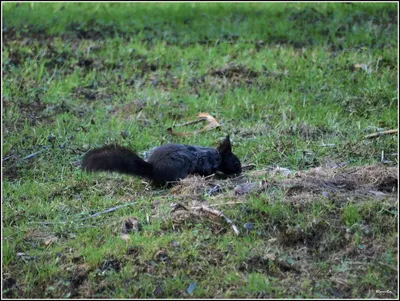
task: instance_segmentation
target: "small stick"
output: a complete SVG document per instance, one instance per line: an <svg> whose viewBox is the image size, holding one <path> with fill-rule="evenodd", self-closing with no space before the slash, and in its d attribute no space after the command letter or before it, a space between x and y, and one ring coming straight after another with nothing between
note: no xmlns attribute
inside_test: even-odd
<svg viewBox="0 0 400 301"><path fill-rule="evenodd" d="M392 134L396 134L398 133L398 129L393 129L395 130L389 130L375 133L371 134L365 136L364 138L373 138L378 137L384 135Z"/></svg>
<svg viewBox="0 0 400 301"><path fill-rule="evenodd" d="M173 212L181 208L187 211L192 210L198 210L203 208L201 206L189 207L189 209L180 203L176 203L178 204L172 204L171 207L174 208L170 211ZM230 202L224 203L210 204L209 207L217 207L226 205L230 205L241 204L245 203L245 201L238 201L236 202Z"/></svg>
<svg viewBox="0 0 400 301"><path fill-rule="evenodd" d="M193 207L189 208L189 209L182 205L183 204L177 203L179 204L174 204L172 212L179 208L183 208L183 209L188 211L195 210L201 210L205 212L207 212L213 215L224 218L227 223L230 224L234 232L237 236L239 235L239 231L238 227L234 224L232 220L231 220L227 217L220 211L216 209L212 209L204 205L197 207Z"/></svg>
<svg viewBox="0 0 400 301"><path fill-rule="evenodd" d="M197 116L197 120L187 122L183 124L176 125L173 127L179 127L197 123L204 121L208 121L208 124L201 129L190 132L177 132L173 131L172 127L167 128L167 132L172 135L179 136L190 136L195 135L199 133L209 131L215 128L220 128L219 124L212 116L207 113L199 113Z"/></svg>
<svg viewBox="0 0 400 301"><path fill-rule="evenodd" d="M102 214L112 212L123 207L129 206L138 203L136 202L132 202L122 205L116 206L101 212L97 213L94 214L88 217L80 219L83 220L81 221L88 219L98 216ZM46 225L57 224L63 224L69 222L67 221L60 221L56 222L31 222L34 224L38 224L46 226Z"/></svg>
<svg viewBox="0 0 400 301"><path fill-rule="evenodd" d="M178 124L173 127L176 127L185 126L194 124L199 123L207 119L204 117L202 118L201 118L197 120L187 122L182 124Z"/></svg>
<svg viewBox="0 0 400 301"><path fill-rule="evenodd" d="M204 211L210 213L219 217L220 217L224 218L227 223L230 224L234 232L237 236L239 235L239 231L237 226L233 223L233 221L226 217L221 211L214 209L208 208L207 206L203 205L199 208Z"/></svg>
<svg viewBox="0 0 400 301"><path fill-rule="evenodd" d="M133 202L126 204L113 207L104 211L97 213L94 214L88 217L80 219L83 220L84 220L92 218L100 215L106 213L112 212L123 207L129 206L138 203L136 202Z"/></svg>
<svg viewBox="0 0 400 301"><path fill-rule="evenodd" d="M242 170L251 170L255 168L256 166L255 164L251 163L250 164L244 165L242 166Z"/></svg>
<svg viewBox="0 0 400 301"><path fill-rule="evenodd" d="M178 204L173 204L170 206L174 208L170 211L173 212L179 209L180 208L185 209L183 210L190 211L181 203L176 203Z"/></svg>
<svg viewBox="0 0 400 301"><path fill-rule="evenodd" d="M13 157L15 156L13 155L6 157L2 159L2 162L4 162L8 160Z"/></svg>
<svg viewBox="0 0 400 301"><path fill-rule="evenodd" d="M212 174L204 177L204 179L208 179L213 177L214 175L215 177L215 173Z"/></svg>
<svg viewBox="0 0 400 301"><path fill-rule="evenodd" d="M31 154L21 159L22 160L30 159L30 158L34 157L40 153L48 149L47 146L46 148Z"/></svg>

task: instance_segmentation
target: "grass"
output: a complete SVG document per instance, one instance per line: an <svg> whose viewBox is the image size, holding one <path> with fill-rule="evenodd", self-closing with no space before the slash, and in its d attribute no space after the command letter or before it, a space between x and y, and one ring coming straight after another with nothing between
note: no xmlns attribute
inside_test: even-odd
<svg viewBox="0 0 400 301"><path fill-rule="evenodd" d="M340 164L345 172L354 168L391 170L398 165L398 138L395 134L364 140L366 134L397 127L398 81L398 6L394 3L322 3L318 4L282 3L224 4L118 3L7 3L3 5L2 198L2 244L3 296L9 298L322 298L397 298L398 233L397 172L367 178L361 191L350 172L343 179L315 177L312 183L306 181L317 168L331 172ZM113 142L130 147L142 155L153 147L169 142L208 146L215 146L226 133L231 135L235 153L244 164L255 164L255 171L246 171L241 179L195 179L205 184L194 193L184 183L174 188L154 190L139 178L110 174L85 174L80 171L78 162L89 149ZM168 135L166 128L195 118L198 112L209 112L221 125L221 131L213 131L186 138ZM214 204L240 227L240 234L237 238L228 224L212 217L171 211L170 203L182 201L189 207L194 201ZM129 216L139 221L139 230L121 239L121 227ZM239 196L232 191L242 181L266 185ZM133 200L138 203L92 219L81 218ZM296 171L304 182L293 184L296 178L271 171L277 166ZM207 195L210 185L221 185L222 192L214 196ZM197 284L192 292L187 291L191 282Z"/></svg>

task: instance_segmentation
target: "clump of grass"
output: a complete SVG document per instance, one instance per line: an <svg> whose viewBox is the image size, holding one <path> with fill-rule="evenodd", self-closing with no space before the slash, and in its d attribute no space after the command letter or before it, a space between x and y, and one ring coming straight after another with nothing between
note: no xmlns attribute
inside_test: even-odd
<svg viewBox="0 0 400 301"><path fill-rule="evenodd" d="M347 226L351 228L359 222L360 222L360 215L358 211L359 210L358 207L353 204L347 204L343 209L343 215L342 217L344 222Z"/></svg>

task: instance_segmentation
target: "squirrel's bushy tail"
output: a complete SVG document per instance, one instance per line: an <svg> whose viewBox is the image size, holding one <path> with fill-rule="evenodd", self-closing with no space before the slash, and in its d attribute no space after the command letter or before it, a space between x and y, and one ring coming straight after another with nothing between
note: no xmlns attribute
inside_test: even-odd
<svg viewBox="0 0 400 301"><path fill-rule="evenodd" d="M133 175L152 179L152 166L126 147L115 145L108 145L103 147L91 150L84 157L82 161L82 169L90 172L103 171L115 172Z"/></svg>

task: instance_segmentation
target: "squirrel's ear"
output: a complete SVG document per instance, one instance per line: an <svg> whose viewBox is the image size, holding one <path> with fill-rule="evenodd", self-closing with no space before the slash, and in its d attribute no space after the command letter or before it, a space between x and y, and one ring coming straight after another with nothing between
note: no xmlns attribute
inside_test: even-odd
<svg viewBox="0 0 400 301"><path fill-rule="evenodd" d="M217 148L220 153L231 153L232 149L231 146L230 139L229 135L227 135L223 142Z"/></svg>

